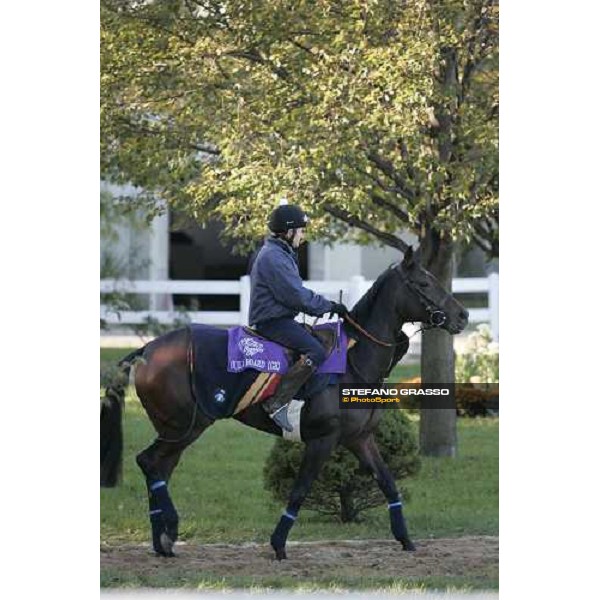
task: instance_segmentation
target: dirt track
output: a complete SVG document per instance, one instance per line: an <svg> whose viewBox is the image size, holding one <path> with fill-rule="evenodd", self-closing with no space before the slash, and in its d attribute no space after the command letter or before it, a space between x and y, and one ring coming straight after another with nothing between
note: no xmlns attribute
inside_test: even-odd
<svg viewBox="0 0 600 600"><path fill-rule="evenodd" d="M287 543L288 560L280 562L274 561L272 551L267 545L251 544L234 545L224 544L199 545L181 543L176 546L177 557L172 559L158 558L148 545L101 545L101 568L106 573L126 573L143 584L160 585L159 580L175 577L185 586L188 573L190 578L189 585L195 585L200 576L252 578L255 583L276 576L314 582L334 578L341 580L363 578L422 578L434 577L476 580L487 582L498 581L498 537L467 537L416 541L418 549L415 553L403 552L398 542L386 540L311 542Z"/></svg>

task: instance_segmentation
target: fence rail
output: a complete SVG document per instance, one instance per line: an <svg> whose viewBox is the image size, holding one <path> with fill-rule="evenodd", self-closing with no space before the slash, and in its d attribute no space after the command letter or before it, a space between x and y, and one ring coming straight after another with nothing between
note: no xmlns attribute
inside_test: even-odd
<svg viewBox="0 0 600 600"><path fill-rule="evenodd" d="M215 325L231 326L240 324L247 325L250 299L250 277L244 276L237 280L218 281L214 280L139 280L135 281L106 279L100 282L101 294L113 293L161 295L168 305L172 307L172 294L191 295L240 295L240 311L195 311L185 313L194 322ZM499 277L497 273L492 273L488 277L478 278L454 278L452 286L454 294L487 293L488 307L470 309L470 321L474 323L489 322L495 341L499 338L498 325L498 311ZM328 281L307 280L303 284L310 289L331 299L338 299L341 289L344 301L350 309L374 282L361 276L354 276L350 280ZM101 304L101 318L110 324L133 325L146 323L149 317L163 324L172 324L182 317L181 312L172 310L118 311L111 310L109 306ZM405 327L406 333L411 333L411 327ZM312 322L312 317L307 317L307 322Z"/></svg>

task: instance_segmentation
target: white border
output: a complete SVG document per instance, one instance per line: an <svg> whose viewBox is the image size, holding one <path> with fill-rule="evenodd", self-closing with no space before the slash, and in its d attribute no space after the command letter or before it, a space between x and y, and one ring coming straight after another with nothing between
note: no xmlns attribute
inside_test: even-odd
<svg viewBox="0 0 600 600"><path fill-rule="evenodd" d="M2 535L4 550L2 589L6 597L15 595L17 590L28 597L92 598L99 595L98 391L99 167L99 8L96 3L70 1L57 3L37 2L3 4L0 52L2 59L1 129L2 159L2 215L0 219L0 247L2 286L0 297L2 360Z"/></svg>

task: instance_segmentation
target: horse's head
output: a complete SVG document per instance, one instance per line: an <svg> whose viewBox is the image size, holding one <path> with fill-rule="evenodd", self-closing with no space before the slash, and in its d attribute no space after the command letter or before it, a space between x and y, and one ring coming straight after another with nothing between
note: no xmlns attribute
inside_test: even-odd
<svg viewBox="0 0 600 600"><path fill-rule="evenodd" d="M405 321L419 321L430 327L443 328L453 335L460 333L466 326L468 322L468 312L461 303L445 290L435 276L420 265L418 255L411 247L405 252L403 262L393 266L403 283L405 289L398 299L398 309L402 314Z"/></svg>

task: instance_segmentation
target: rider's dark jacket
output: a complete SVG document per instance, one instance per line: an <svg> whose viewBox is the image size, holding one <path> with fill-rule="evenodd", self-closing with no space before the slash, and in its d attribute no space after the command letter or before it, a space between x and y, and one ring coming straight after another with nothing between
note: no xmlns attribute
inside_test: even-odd
<svg viewBox="0 0 600 600"><path fill-rule="evenodd" d="M250 274L251 280L251 292L249 321L252 326L273 318L288 317L292 319L300 312L315 316L320 316L330 311L332 302L304 287L299 272L296 254L290 245L283 240L276 238L268 238L256 257Z"/></svg>

